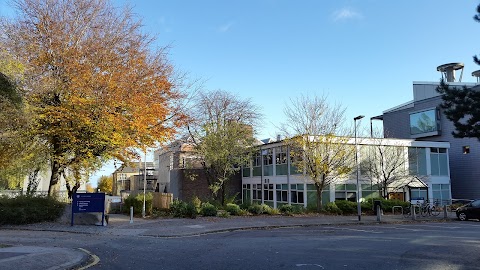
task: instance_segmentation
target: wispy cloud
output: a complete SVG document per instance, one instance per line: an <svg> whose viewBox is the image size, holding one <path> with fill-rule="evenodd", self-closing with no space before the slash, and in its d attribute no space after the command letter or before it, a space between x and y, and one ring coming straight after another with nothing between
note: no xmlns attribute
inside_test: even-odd
<svg viewBox="0 0 480 270"><path fill-rule="evenodd" d="M217 31L221 33L224 33L229 31L232 26L233 26L234 22L230 22L226 23L217 28Z"/></svg>
<svg viewBox="0 0 480 270"><path fill-rule="evenodd" d="M364 16L360 13L351 8L342 8L342 9L334 11L332 15L333 21L337 22L338 21L345 21L355 19L362 19L363 17Z"/></svg>

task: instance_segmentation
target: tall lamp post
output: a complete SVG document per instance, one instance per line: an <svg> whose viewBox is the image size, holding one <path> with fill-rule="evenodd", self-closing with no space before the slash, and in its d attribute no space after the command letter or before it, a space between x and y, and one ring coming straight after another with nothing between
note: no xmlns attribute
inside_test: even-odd
<svg viewBox="0 0 480 270"><path fill-rule="evenodd" d="M146 183L147 165L147 151L145 147L145 152L144 169L144 175L143 196L143 202L142 213L142 217L145 218L146 216Z"/></svg>
<svg viewBox="0 0 480 270"><path fill-rule="evenodd" d="M360 115L356 117L354 117L354 130L355 150L355 155L356 175L357 195L357 207L358 221L361 221L361 213L360 194L359 176L358 157L357 137L356 125L357 127L356 121L361 119L364 118L364 115Z"/></svg>

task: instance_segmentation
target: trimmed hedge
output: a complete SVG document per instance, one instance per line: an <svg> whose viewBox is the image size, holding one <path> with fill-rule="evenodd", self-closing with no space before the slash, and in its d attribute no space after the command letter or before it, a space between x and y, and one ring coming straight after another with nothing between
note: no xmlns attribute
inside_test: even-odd
<svg viewBox="0 0 480 270"><path fill-rule="evenodd" d="M66 204L58 201L53 198L45 197L40 197L26 196L22 195L14 198L0 197L0 224L10 224L14 225L36 223L40 222L53 221L59 218L63 214Z"/></svg>

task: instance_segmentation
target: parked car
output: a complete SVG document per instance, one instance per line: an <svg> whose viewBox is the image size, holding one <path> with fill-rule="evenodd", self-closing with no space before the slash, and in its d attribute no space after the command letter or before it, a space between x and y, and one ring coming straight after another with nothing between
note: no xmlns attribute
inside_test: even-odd
<svg viewBox="0 0 480 270"><path fill-rule="evenodd" d="M456 214L458 219L464 221L464 220L473 219L480 219L480 200L475 200L465 205L458 208L457 207Z"/></svg>

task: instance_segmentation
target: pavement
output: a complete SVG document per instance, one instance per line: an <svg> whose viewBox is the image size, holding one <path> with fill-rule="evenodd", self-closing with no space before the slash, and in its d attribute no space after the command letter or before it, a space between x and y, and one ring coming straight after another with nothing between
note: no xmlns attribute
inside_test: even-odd
<svg viewBox="0 0 480 270"><path fill-rule="evenodd" d="M131 222L129 217L124 215L109 215L109 222L107 226L84 225L71 226L67 223L43 223L15 226L0 226L0 230L37 231L46 231L70 233L124 237L147 237L172 238L187 237L240 230L269 229L293 227L298 227L334 225L339 226L344 225L383 224L421 222L449 222L455 220L455 213L449 212L446 218L443 213L436 217L417 217L415 221L411 218L405 218L401 215L386 214L381 216L379 221L377 216L362 216L359 222L357 216L309 215L285 216L245 216L224 218L220 217L199 217L195 219L171 218L144 219L136 218ZM98 262L99 258L85 250L80 248L74 249L57 247L19 246L8 246L0 244L0 269L85 269Z"/></svg>

